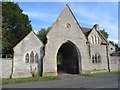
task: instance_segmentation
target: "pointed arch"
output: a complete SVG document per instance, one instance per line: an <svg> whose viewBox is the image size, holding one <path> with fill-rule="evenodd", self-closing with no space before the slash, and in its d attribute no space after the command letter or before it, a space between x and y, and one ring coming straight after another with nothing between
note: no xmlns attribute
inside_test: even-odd
<svg viewBox="0 0 120 90"><path fill-rule="evenodd" d="M100 40L99 42L99 37L96 37L96 44L99 44Z"/></svg>
<svg viewBox="0 0 120 90"><path fill-rule="evenodd" d="M94 44L96 44L96 36L95 35L93 36L94 40Z"/></svg>
<svg viewBox="0 0 120 90"><path fill-rule="evenodd" d="M31 63L34 62L34 54L33 50L30 54L30 61Z"/></svg>
<svg viewBox="0 0 120 90"><path fill-rule="evenodd" d="M91 38L91 44L94 44L94 40L93 36L89 37Z"/></svg>
<svg viewBox="0 0 120 90"><path fill-rule="evenodd" d="M36 52L35 57L35 62L38 63L38 54Z"/></svg>
<svg viewBox="0 0 120 90"><path fill-rule="evenodd" d="M29 61L29 56L28 52L25 56L25 63L28 63Z"/></svg>
<svg viewBox="0 0 120 90"><path fill-rule="evenodd" d="M60 61L61 65L58 67L57 68L58 73L59 71L58 72L59 67L62 67L63 71L67 72L68 73L72 73L70 74L75 73L77 74L80 73L82 69L81 68L81 56L78 48L74 43L69 40L68 40L64 42L63 42L58 49L56 57L56 59L61 59L61 63Z"/></svg>

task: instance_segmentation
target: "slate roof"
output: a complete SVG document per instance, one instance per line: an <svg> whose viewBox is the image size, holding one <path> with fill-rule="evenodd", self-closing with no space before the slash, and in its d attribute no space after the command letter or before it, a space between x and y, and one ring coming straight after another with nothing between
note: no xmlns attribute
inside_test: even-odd
<svg viewBox="0 0 120 90"><path fill-rule="evenodd" d="M91 29L89 29L91 28L81 27L82 32L84 33L86 37L88 36L91 31Z"/></svg>

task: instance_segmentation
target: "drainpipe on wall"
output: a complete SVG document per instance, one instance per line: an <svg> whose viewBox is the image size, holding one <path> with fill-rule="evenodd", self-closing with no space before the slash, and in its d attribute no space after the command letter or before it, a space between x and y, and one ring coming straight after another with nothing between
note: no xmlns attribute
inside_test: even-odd
<svg viewBox="0 0 120 90"><path fill-rule="evenodd" d="M91 59L91 48L90 50L91 46L90 48L90 42L87 41L86 43L88 47L89 51L89 56Z"/></svg>
<svg viewBox="0 0 120 90"><path fill-rule="evenodd" d="M108 45L107 43L106 50L107 58L108 70L110 73L110 66L109 57L108 53L109 55L108 50Z"/></svg>
<svg viewBox="0 0 120 90"><path fill-rule="evenodd" d="M10 77L11 79L13 74L13 70L14 60L13 62L14 59L12 57L12 67Z"/></svg>

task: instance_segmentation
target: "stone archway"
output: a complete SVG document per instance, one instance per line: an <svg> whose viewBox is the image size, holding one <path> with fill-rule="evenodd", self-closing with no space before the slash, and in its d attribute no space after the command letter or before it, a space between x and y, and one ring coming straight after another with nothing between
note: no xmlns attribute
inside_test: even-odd
<svg viewBox="0 0 120 90"><path fill-rule="evenodd" d="M60 73L66 73L75 74L79 74L80 72L79 68L80 70L79 66L80 68L80 54L78 49L77 46L70 41L69 41L65 43L61 45L61 46L58 51L57 56L57 72Z"/></svg>

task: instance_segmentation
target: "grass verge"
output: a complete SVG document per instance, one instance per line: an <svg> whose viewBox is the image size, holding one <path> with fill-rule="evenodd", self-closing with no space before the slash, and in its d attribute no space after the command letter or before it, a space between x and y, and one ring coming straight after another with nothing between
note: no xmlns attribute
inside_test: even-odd
<svg viewBox="0 0 120 90"><path fill-rule="evenodd" d="M113 71L109 72L98 72L90 74L81 74L84 76L92 76L105 75L116 74L120 74L120 71Z"/></svg>
<svg viewBox="0 0 120 90"><path fill-rule="evenodd" d="M40 77L37 73L34 77L26 78L18 78L6 79L2 79L2 84L4 85L5 84L9 84L22 83L33 81L43 81L50 80L54 80L58 79L58 76L52 76Z"/></svg>

